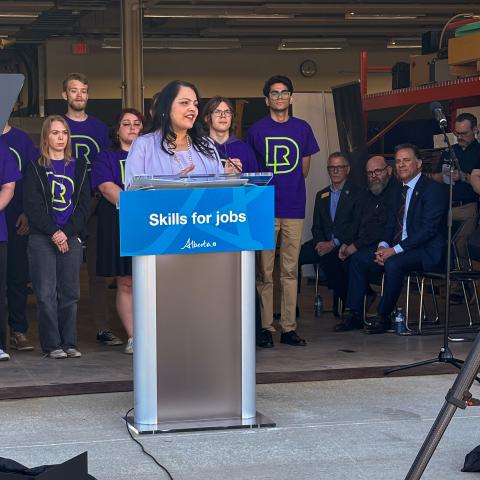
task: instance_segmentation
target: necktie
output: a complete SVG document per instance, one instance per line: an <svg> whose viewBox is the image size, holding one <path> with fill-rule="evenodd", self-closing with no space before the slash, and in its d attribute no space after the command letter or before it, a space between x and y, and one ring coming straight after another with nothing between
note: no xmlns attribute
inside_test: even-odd
<svg viewBox="0 0 480 480"><path fill-rule="evenodd" d="M397 219L394 237L394 245L396 245L402 240L403 226L403 220L405 212L406 204L406 200L407 194L409 187L408 185L403 185L402 190L402 195L401 204L398 211L397 215Z"/></svg>

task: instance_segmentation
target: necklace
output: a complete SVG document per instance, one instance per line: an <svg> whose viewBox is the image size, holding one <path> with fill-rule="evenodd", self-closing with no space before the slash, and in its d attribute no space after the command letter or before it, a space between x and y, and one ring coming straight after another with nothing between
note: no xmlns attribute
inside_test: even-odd
<svg viewBox="0 0 480 480"><path fill-rule="evenodd" d="M193 164L193 160L191 150L191 146L192 146L190 138L188 134L186 137L187 151L187 157L186 161L177 155L177 152L173 151L173 158L178 165L180 170L184 170L187 167Z"/></svg>

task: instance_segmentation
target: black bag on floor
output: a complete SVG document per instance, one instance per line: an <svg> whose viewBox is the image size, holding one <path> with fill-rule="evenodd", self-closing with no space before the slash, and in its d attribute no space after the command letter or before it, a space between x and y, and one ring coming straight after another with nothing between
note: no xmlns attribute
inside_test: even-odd
<svg viewBox="0 0 480 480"><path fill-rule="evenodd" d="M85 452L61 464L55 465L45 465L32 468L28 468L21 464L13 460L0 457L0 480L66 480L94 480L96 479L88 474L87 452Z"/></svg>
<svg viewBox="0 0 480 480"><path fill-rule="evenodd" d="M476 448L466 455L465 460L464 466L461 471L464 472L480 472L480 446L477 446Z"/></svg>

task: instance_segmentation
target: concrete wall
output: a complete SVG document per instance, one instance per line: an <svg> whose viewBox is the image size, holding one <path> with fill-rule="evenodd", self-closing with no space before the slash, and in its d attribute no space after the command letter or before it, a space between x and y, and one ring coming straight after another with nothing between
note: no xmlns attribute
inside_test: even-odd
<svg viewBox="0 0 480 480"><path fill-rule="evenodd" d="M195 52L177 51L147 51L144 56L145 97L150 97L169 81L177 78L193 82L198 86L203 96L208 97L218 94L234 97L260 97L263 81L271 75L277 73L282 73L292 78L297 91L316 91L329 90L331 86L358 79L359 61L359 50L353 48L339 51L285 52L250 47L235 51L199 51ZM89 40L90 53L85 56L75 56L71 54L71 39L53 39L46 42L46 82L47 98L61 98L61 83L66 73L73 71L82 71L90 78L91 98L121 98L121 73L120 50L102 49L100 40ZM394 51L383 48L369 50L369 64L374 65L392 65L398 61L408 61L410 51ZM389 74L376 73L369 76L369 92L391 90L391 78ZM313 78L305 78L301 76L299 69L301 62L306 59L311 59L317 62L318 72Z"/></svg>

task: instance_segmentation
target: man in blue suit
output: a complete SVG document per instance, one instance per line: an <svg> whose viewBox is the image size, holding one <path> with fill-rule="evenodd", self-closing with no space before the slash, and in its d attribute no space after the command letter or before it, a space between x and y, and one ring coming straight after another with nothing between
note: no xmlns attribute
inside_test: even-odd
<svg viewBox="0 0 480 480"><path fill-rule="evenodd" d="M349 287L344 321L357 325L362 311L363 299L371 273L384 271L384 284L383 295L378 308L378 313L372 320L371 325L365 328L365 333L383 333L390 324L390 317L402 290L405 274L410 271L441 271L445 268L444 255L446 247L446 218L448 206L447 192L443 186L429 179L421 173L422 163L417 146L410 144L400 144L395 149L395 163L397 176L402 185L387 221L381 242L376 246L359 250L351 258L349 277Z"/></svg>

